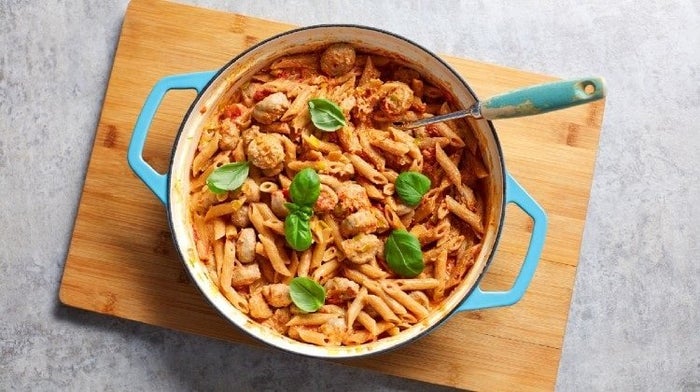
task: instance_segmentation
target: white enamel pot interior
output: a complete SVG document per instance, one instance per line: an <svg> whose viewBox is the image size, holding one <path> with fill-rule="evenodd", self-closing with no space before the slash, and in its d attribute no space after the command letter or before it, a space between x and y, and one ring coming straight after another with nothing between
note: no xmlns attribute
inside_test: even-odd
<svg viewBox="0 0 700 392"><path fill-rule="evenodd" d="M224 317L244 331L263 342L286 351L310 356L328 358L348 358L383 352L405 344L424 334L448 318L468 296L475 286L492 258L501 229L505 203L505 172L500 146L494 129L490 121L469 119L480 145L485 163L490 173L489 198L486 229L481 253L461 284L457 287L439 309L434 309L426 319L397 335L359 346L322 347L304 343L285 337L257 323L230 304L207 275L206 269L198 259L189 211L186 203L189 192L189 171L203 126L213 111L202 108L215 108L234 90L261 68L282 55L315 50L333 42L347 42L353 44L358 50L400 58L429 79L452 93L459 108L469 108L476 100L474 93L460 76L440 58L411 41L387 32L361 26L341 25L321 25L293 30L261 42L242 53L221 69L197 97L184 119L174 145L168 184L168 214L177 248L192 278L205 297Z"/></svg>

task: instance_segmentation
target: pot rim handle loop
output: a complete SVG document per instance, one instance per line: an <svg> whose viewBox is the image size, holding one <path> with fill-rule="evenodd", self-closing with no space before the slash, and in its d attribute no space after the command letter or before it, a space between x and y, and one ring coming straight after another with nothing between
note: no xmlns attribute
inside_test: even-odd
<svg viewBox="0 0 700 392"><path fill-rule="evenodd" d="M533 222L532 233L524 261L512 287L506 291L483 291L478 284L473 291L457 309L457 312L513 305L522 298L533 277L541 256L546 235L547 223L547 216L542 208L509 173L506 173L506 203L514 203L532 218Z"/></svg>
<svg viewBox="0 0 700 392"><path fill-rule="evenodd" d="M145 101L134 127L128 150L127 158L129 165L136 175L141 179L163 204L167 204L167 174L161 174L148 164L143 157L144 146L153 119L162 100L168 91L172 89L182 90L187 89L193 89L200 93L214 75L216 71L206 71L168 76L161 79L155 84Z"/></svg>

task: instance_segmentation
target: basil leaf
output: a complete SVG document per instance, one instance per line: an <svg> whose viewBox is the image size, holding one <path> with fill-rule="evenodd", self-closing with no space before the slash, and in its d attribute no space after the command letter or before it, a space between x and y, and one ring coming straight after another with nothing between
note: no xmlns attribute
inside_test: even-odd
<svg viewBox="0 0 700 392"><path fill-rule="evenodd" d="M306 277L295 277L290 283L289 288L290 296L294 304L301 310L308 313L316 311L322 307L325 301L326 294L324 288L314 280Z"/></svg>
<svg viewBox="0 0 700 392"><path fill-rule="evenodd" d="M293 202L301 207L302 206L313 207L317 200L320 194L320 179L317 173L312 168L306 168L297 173L292 180L289 191L290 196Z"/></svg>
<svg viewBox="0 0 700 392"><path fill-rule="evenodd" d="M290 214L297 213L299 210L300 212L300 206L296 205L298 204L290 203L285 203L285 207L286 207Z"/></svg>
<svg viewBox="0 0 700 392"><path fill-rule="evenodd" d="M305 206L300 206L294 203L285 203L285 207L287 208L290 213L294 213L299 214L309 220L313 214L313 210L309 207Z"/></svg>
<svg viewBox="0 0 700 392"><path fill-rule="evenodd" d="M338 105L331 101L320 98L312 99L308 102L309 112L313 123L320 131L332 132L342 127L347 125L343 112Z"/></svg>
<svg viewBox="0 0 700 392"><path fill-rule="evenodd" d="M224 165L214 170L208 177L206 182L209 190L215 193L224 193L224 192L238 189L245 181L248 176L249 170L249 164L246 160L245 162L238 162Z"/></svg>
<svg viewBox="0 0 700 392"><path fill-rule="evenodd" d="M289 214L285 219L284 226L285 238L290 247L297 251L303 251L309 248L312 243L312 235L309 223L309 218L302 213L297 211Z"/></svg>
<svg viewBox="0 0 700 392"><path fill-rule="evenodd" d="M412 234L404 230L394 230L389 236L386 241L384 251L384 256L390 268L397 274L402 277L411 278L416 276L422 272L424 268L423 256L419 240Z"/></svg>
<svg viewBox="0 0 700 392"><path fill-rule="evenodd" d="M417 206L420 202L423 196L430 190L431 182L428 177L418 172L407 171L407 172L400 173L395 182L395 189L403 203L404 203L408 206L413 207Z"/></svg>

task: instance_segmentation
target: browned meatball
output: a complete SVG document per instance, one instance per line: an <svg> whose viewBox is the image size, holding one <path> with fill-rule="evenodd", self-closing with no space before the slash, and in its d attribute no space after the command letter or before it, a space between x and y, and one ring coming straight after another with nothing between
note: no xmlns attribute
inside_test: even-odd
<svg viewBox="0 0 700 392"><path fill-rule="evenodd" d="M342 241L343 250L348 259L352 262L358 264L362 264L367 263L375 259L380 252L382 251L383 247L382 241L372 234L360 234L352 238Z"/></svg>
<svg viewBox="0 0 700 392"><path fill-rule="evenodd" d="M320 184L320 194L314 206L314 211L317 213L327 213L333 210L338 203L338 196L332 188L325 184Z"/></svg>
<svg viewBox="0 0 700 392"><path fill-rule="evenodd" d="M281 283L277 283L263 286L261 291L264 297L268 304L276 308L288 306L292 301L289 292L289 285Z"/></svg>
<svg viewBox="0 0 700 392"><path fill-rule="evenodd" d="M356 297L361 287L355 282L343 277L333 277L326 282L324 286L326 293L326 302L332 304L341 304Z"/></svg>
<svg viewBox="0 0 700 392"><path fill-rule="evenodd" d="M341 223L340 230L342 235L347 238L360 233L373 233L377 228L378 220L370 210L364 209L348 215Z"/></svg>
<svg viewBox="0 0 700 392"><path fill-rule="evenodd" d="M243 228L239 233L236 243L236 247L237 257L240 262L245 263L252 263L255 259L255 253L256 241L255 230L251 228Z"/></svg>
<svg viewBox="0 0 700 392"><path fill-rule="evenodd" d="M255 105L252 114L253 118L261 124L270 124L278 120L286 112L290 105L290 103L285 94L281 92L277 92L266 97Z"/></svg>
<svg viewBox="0 0 700 392"><path fill-rule="evenodd" d="M351 45L344 43L330 45L323 53L320 60L321 70L327 75L333 77L339 76L350 72L354 66L356 58L355 50Z"/></svg>
<svg viewBox="0 0 700 392"><path fill-rule="evenodd" d="M337 194L339 202L334 211L337 216L345 216L361 209L368 209L372 206L364 187L356 183L343 183L337 190Z"/></svg>
<svg viewBox="0 0 700 392"><path fill-rule="evenodd" d="M285 156L284 149L280 140L276 135L268 134L259 134L247 145L247 154L248 158L253 165L262 169L272 169L283 163Z"/></svg>
<svg viewBox="0 0 700 392"><path fill-rule="evenodd" d="M409 86L401 82L390 82L383 85L381 89L386 95L382 101L380 107L382 111L390 115L396 115L404 113L410 108L413 101L413 92Z"/></svg>

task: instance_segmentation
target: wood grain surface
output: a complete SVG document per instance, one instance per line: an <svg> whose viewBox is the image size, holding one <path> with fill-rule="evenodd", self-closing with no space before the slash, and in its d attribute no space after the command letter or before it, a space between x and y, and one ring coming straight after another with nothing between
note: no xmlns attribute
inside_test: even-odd
<svg viewBox="0 0 700 392"><path fill-rule="evenodd" d="M59 294L63 304L118 317L235 342L259 344L220 317L191 284L172 243L164 207L127 166L126 152L132 129L143 102L155 82L166 75L219 68L233 56L255 42L293 27L272 21L159 1L133 0L127 10L103 106ZM604 107L604 101L534 117L498 121L496 125L510 172L547 211L550 223L542 259L531 284L522 301L510 307L457 314L427 336L391 353L342 363L413 379L473 390L548 390L554 387L578 259ZM532 227L529 218L514 206L508 206L503 236L495 258L481 286L486 289L508 289L520 267ZM481 98L554 78L474 61L442 56L461 73ZM168 93L151 128L145 151L146 160L161 171L167 168L173 139L194 91Z"/></svg>

